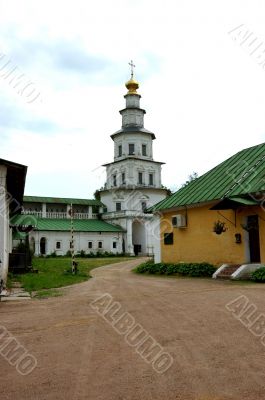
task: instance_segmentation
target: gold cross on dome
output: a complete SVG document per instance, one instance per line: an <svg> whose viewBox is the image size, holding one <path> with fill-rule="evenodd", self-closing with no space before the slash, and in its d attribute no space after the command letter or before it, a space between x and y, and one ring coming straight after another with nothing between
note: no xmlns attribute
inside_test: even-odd
<svg viewBox="0 0 265 400"><path fill-rule="evenodd" d="M131 78L133 78L135 65L134 66L133 61L132 59L129 63L129 64L131 68Z"/></svg>

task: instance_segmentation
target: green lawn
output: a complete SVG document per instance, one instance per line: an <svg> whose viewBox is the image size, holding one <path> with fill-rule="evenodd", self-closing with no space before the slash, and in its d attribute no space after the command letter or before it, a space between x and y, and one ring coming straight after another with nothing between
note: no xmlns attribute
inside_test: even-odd
<svg viewBox="0 0 265 400"><path fill-rule="evenodd" d="M14 275L11 280L16 280L21 282L23 287L29 292L39 291L45 289L57 288L70 285L88 280L91 277L89 273L92 269L102 266L128 260L132 258L121 257L101 258L79 258L76 260L78 263L78 272L76 275L72 275L71 270L71 258L64 257L56 258L33 258L33 268L39 271L38 273L28 273L21 275Z"/></svg>

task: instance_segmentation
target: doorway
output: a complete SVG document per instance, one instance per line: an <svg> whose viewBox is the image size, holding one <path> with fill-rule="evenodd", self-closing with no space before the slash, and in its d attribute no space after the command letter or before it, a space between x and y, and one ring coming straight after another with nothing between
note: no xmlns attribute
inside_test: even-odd
<svg viewBox="0 0 265 400"><path fill-rule="evenodd" d="M40 253L41 255L45 255L46 253L46 238L44 237L42 237L40 241Z"/></svg>
<svg viewBox="0 0 265 400"><path fill-rule="evenodd" d="M261 261L260 256L260 245L259 228L259 224L258 215L252 215L247 217L247 222L249 238L249 242L250 262L253 263L258 263Z"/></svg>
<svg viewBox="0 0 265 400"><path fill-rule="evenodd" d="M139 253L141 253L141 245L137 244L134 244L134 253L136 257L137 255L138 257Z"/></svg>

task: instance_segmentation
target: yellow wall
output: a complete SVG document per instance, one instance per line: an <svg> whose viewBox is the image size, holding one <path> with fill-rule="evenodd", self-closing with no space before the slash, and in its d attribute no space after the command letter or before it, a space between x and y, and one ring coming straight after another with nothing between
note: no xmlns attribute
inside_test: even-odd
<svg viewBox="0 0 265 400"><path fill-rule="evenodd" d="M205 261L218 265L225 263L242 263L249 262L248 232L243 229L240 224L246 223L246 217L249 215L259 215L259 224L260 244L261 262L265 262L265 213L261 207L243 207L237 210L236 217L236 228L234 225L235 215L233 210L225 210L217 211L209 210L211 205L202 207L192 208L187 210L187 228L172 228L171 217L178 214L186 215L186 210L168 212L161 215L161 256L163 262L201 262ZM213 232L213 225L217 219L226 223L227 231L219 235ZM164 233L173 232L174 236L174 241L173 245L164 245ZM242 239L242 244L235 244L235 233L241 233ZM227 221L224 217L230 220L232 222Z"/></svg>

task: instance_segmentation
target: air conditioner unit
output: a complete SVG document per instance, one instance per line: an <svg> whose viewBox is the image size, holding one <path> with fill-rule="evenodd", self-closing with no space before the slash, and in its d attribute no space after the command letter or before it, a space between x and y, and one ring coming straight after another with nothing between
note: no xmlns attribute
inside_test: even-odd
<svg viewBox="0 0 265 400"><path fill-rule="evenodd" d="M174 227L181 228L185 228L187 226L186 223L186 217L184 215L180 214L173 216L172 219L172 226Z"/></svg>

